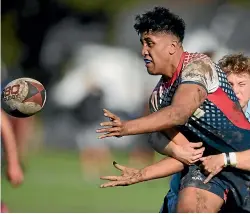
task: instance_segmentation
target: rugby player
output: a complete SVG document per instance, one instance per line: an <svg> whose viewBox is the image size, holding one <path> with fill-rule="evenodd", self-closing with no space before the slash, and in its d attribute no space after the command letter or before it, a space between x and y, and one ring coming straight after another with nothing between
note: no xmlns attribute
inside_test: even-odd
<svg viewBox="0 0 250 214"><path fill-rule="evenodd" d="M249 121L250 121L250 58L245 56L242 54L233 54L231 55L227 55L222 58L219 62L219 64L223 71L226 73L229 83L232 87L246 116Z"/></svg>
<svg viewBox="0 0 250 214"><path fill-rule="evenodd" d="M168 9L157 7L152 11L148 12L136 18L135 28L140 35L142 44L142 54L149 73L153 75L162 75L161 79L153 92L151 106L154 112L148 116L129 121L122 121L115 115L105 110L105 115L113 120L100 125L105 127L96 131L103 134L100 138L129 135L161 131L172 139L180 132L191 142L204 142L205 149L204 156L213 155L226 152L226 164L230 164L229 152L236 152L250 149L249 135L250 125L241 109L236 96L219 66L213 63L210 58L205 55L188 53L183 51L182 42L184 37L185 25L183 20L174 14L170 13ZM165 159L136 173L128 168L115 164L117 168L125 170L122 180L116 181L117 177L105 177L114 181L103 186L126 185L146 180L168 176L183 170L177 209L177 212L218 212L223 204L229 190L233 192L235 203L245 211L250 211L249 190L248 185L249 173L230 167L224 170L204 185L205 177L198 165L185 166L179 161L173 158L165 158ZM212 177L214 172L208 176Z"/></svg>
<svg viewBox="0 0 250 214"><path fill-rule="evenodd" d="M249 58L241 54L235 54L224 56L219 62L219 64L222 69L227 75L229 82L232 87L247 118L250 123L250 63ZM161 212L165 213L168 212L176 212L176 207L178 199L179 188L180 184L181 173L176 173L178 174L173 175L170 183L170 189L164 200L164 203L162 207ZM204 169L208 171L215 171L215 167L222 169L224 165L224 160L223 155L216 155L210 156L201 159L203 162ZM181 150L176 143L171 143L166 146L166 155L170 155L174 153L177 159L186 159L185 161L190 164L190 160L193 156L191 150L189 155L187 150L184 156L180 151ZM237 153L237 160L238 164L245 164L245 167L240 167L250 171L250 150L245 152ZM172 148L168 148L171 144ZM189 159L186 158L188 154ZM166 141L164 145L166 145Z"/></svg>

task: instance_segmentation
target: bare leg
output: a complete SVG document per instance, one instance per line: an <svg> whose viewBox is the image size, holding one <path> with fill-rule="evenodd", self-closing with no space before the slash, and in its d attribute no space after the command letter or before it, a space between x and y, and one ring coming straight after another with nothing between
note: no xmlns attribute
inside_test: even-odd
<svg viewBox="0 0 250 214"><path fill-rule="evenodd" d="M217 195L206 190L201 189L193 187L187 187L180 191L178 201L177 208L177 212L180 213L217 213L221 208L224 202L222 198Z"/></svg>
<svg viewBox="0 0 250 214"><path fill-rule="evenodd" d="M11 118L15 134L17 141L18 152L21 157L23 157L28 151L28 144L31 138L33 133L35 118L37 116L31 116L33 117L25 118Z"/></svg>

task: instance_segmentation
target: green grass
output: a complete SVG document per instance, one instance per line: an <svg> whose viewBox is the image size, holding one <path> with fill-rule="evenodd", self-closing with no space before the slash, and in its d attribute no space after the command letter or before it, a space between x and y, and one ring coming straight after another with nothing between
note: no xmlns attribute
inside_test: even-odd
<svg viewBox="0 0 250 214"><path fill-rule="evenodd" d="M28 158L25 173L25 182L20 188L13 189L5 179L2 179L2 198L9 208L11 212L72 212L158 212L162 203L163 198L168 189L168 179L164 179L142 183L133 186L125 187L101 189L99 187L100 181L90 183L85 181L81 175L79 159L77 154L72 152L41 152ZM121 163L126 163L124 156L117 155L115 159ZM115 170L111 172L116 173Z"/></svg>

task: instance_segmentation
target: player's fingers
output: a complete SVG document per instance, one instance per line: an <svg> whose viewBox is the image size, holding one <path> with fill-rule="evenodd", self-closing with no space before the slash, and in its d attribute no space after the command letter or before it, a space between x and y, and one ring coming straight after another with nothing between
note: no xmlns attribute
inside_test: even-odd
<svg viewBox="0 0 250 214"><path fill-rule="evenodd" d="M202 142L198 142L196 143L190 143L190 147L195 148L199 148L204 144Z"/></svg>
<svg viewBox="0 0 250 214"><path fill-rule="evenodd" d="M201 159L199 158L197 159L191 160L189 164L191 165L195 163Z"/></svg>
<svg viewBox="0 0 250 214"><path fill-rule="evenodd" d="M104 115L105 116L110 118L114 120L119 120L120 118L106 109L103 109Z"/></svg>
<svg viewBox="0 0 250 214"><path fill-rule="evenodd" d="M10 181L13 187L16 187L21 183L20 180L16 179L11 179Z"/></svg>
<svg viewBox="0 0 250 214"><path fill-rule="evenodd" d="M108 121L100 123L100 126L103 126L101 127L106 126L110 126L114 127L120 125L120 124L114 121Z"/></svg>
<svg viewBox="0 0 250 214"><path fill-rule="evenodd" d="M223 168L224 167L220 167L218 166L215 171L214 173L216 176L219 172L220 173Z"/></svg>
<svg viewBox="0 0 250 214"><path fill-rule="evenodd" d="M101 176L100 179L103 180L116 181L118 181L120 176Z"/></svg>
<svg viewBox="0 0 250 214"><path fill-rule="evenodd" d="M99 133L106 133L119 132L120 131L120 127L110 127L112 128L107 128L97 129L96 132Z"/></svg>
<svg viewBox="0 0 250 214"><path fill-rule="evenodd" d="M201 156L200 161L204 162L203 161L207 160L207 157L202 157Z"/></svg>
<svg viewBox="0 0 250 214"><path fill-rule="evenodd" d="M103 188L112 187L116 186L116 182L114 181L110 182L100 185L102 186L99 187Z"/></svg>
<svg viewBox="0 0 250 214"><path fill-rule="evenodd" d="M202 147L202 148L194 150L193 152L193 156L199 155L202 154L202 156L205 150L205 147Z"/></svg>
<svg viewBox="0 0 250 214"><path fill-rule="evenodd" d="M119 137L120 135L120 133L118 132L113 132L111 133L105 134L98 137L98 139L103 139L109 137Z"/></svg>
<svg viewBox="0 0 250 214"><path fill-rule="evenodd" d="M197 161L198 159L199 161L202 156L204 154L202 153L199 154L191 157L191 161L195 161L196 160Z"/></svg>
<svg viewBox="0 0 250 214"><path fill-rule="evenodd" d="M109 182L101 185L100 187L103 188L111 187L120 186L127 186L130 184L126 181L111 181L113 182Z"/></svg>
<svg viewBox="0 0 250 214"><path fill-rule="evenodd" d="M126 167L119 164L115 161L113 161L113 163L114 167L121 171L123 171L127 168Z"/></svg>
<svg viewBox="0 0 250 214"><path fill-rule="evenodd" d="M212 171L204 181L204 184L208 183L217 173L213 172Z"/></svg>

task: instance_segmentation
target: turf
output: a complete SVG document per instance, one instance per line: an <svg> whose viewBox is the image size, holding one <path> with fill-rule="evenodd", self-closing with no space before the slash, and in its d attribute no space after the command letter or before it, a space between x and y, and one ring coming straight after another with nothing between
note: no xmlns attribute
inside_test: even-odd
<svg viewBox="0 0 250 214"><path fill-rule="evenodd" d="M12 188L5 179L2 179L2 198L7 204L11 212L35 213L36 212L85 212L158 212L165 194L168 190L169 179L164 179L142 183L137 185L126 187L102 189L99 188L100 181L98 179L94 182L86 182L81 175L79 161L77 154L72 152L51 152L45 151L29 157L26 167L25 174L25 181L23 185L16 189ZM126 162L126 157L116 154L118 162L122 163Z"/></svg>

